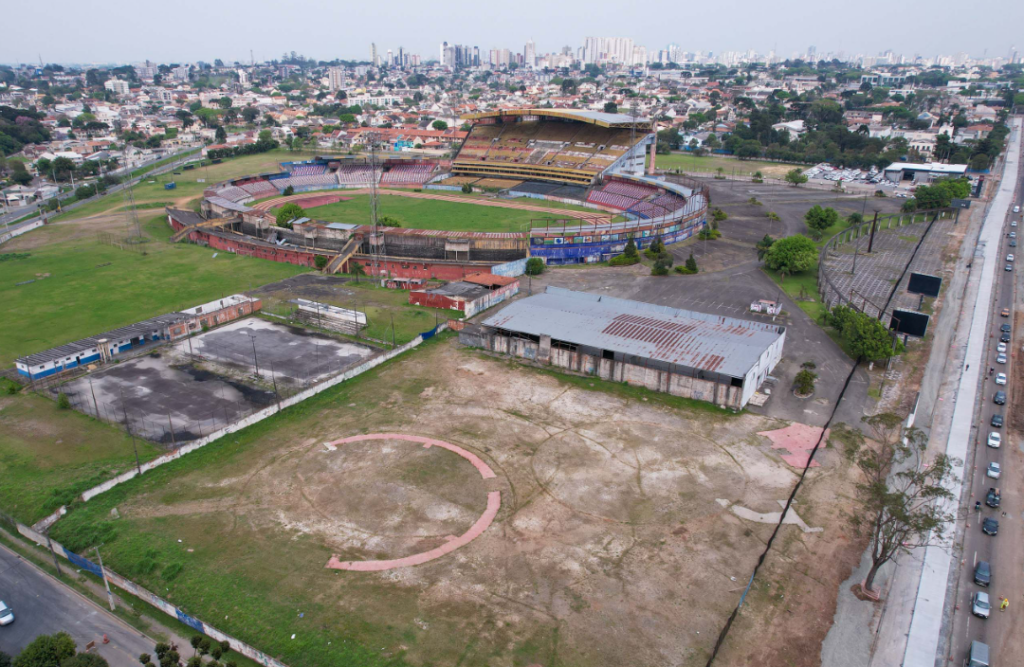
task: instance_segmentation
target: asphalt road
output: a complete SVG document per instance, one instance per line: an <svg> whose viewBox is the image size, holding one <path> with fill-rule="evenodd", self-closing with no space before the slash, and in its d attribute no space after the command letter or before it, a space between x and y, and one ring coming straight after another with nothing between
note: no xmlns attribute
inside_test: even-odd
<svg viewBox="0 0 1024 667"><path fill-rule="evenodd" d="M953 663L958 665L965 657L972 641L983 642L991 647L993 664L1017 664L1022 646L1024 610L1024 556L1020 546L1024 540L1024 489L1021 483L1021 474L1024 469L1024 434L1014 427L1014 393L1019 399L1024 387L1015 387L1013 368L1024 362L1021 357L1024 332L1020 326L1013 326L1012 341L1007 348L1008 364L995 363L1001 324L1014 324L1014 317L1001 317L1001 310L1008 307L1012 315L1024 312L1024 289L1015 291L1015 282L1021 280L1024 242L1020 235L1024 232L1020 213L1012 213L1012 206L1003 233L999 266L985 362L996 373L1007 373L1008 386L997 386L991 376L984 379L979 394L980 407L974 432L974 462L968 461L968 483L971 493L956 597L957 609L954 616L951 652ZM988 620L971 614L971 597L978 591L988 592L992 608ZM990 562L993 582L987 589L973 582L974 566L979 561ZM989 488L1000 488L1001 506L996 509L986 507L985 500ZM993 518L999 521L998 536L983 534L981 527L983 518ZM1000 479L989 478L986 473L989 462L998 462L1002 467ZM989 432L999 432L1003 440L1001 448L987 447ZM1005 390L1009 398L1006 406L995 405L992 398L998 389ZM1015 254L1014 271L1004 271L1006 254ZM993 414L1004 415L1005 427L991 427ZM1018 247L1009 247L1009 232L1017 232ZM1012 204L1023 205L1021 189L1019 184ZM1009 607L1004 611L998 610L1002 597L1010 599ZM974 510L975 501L981 501L981 510Z"/></svg>
<svg viewBox="0 0 1024 667"><path fill-rule="evenodd" d="M112 667L137 667L140 653L152 653L156 642L131 628L108 612L25 561L14 552L0 545L0 598L14 610L15 623L0 628L0 651L14 656L39 635L65 631L74 638L81 651L89 641L96 641L95 652L105 658ZM60 565L66 574L73 571L65 561ZM109 637L109 644L101 643L104 633Z"/></svg>

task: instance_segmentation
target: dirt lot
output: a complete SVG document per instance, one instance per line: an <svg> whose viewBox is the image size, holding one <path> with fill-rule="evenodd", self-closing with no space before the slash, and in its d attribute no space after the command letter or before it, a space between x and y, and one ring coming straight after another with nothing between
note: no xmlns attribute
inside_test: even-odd
<svg viewBox="0 0 1024 667"><path fill-rule="evenodd" d="M371 664L400 655L415 665L700 665L739 596L774 525L738 518L735 508L777 513L797 476L755 432L785 426L785 422L749 414L727 416L701 408L669 408L662 397L587 379L570 380L461 348L450 337L359 379L277 428L270 424L250 440L200 452L177 469L141 482L137 492L103 495L57 525L57 538L73 539L94 528L107 536L104 557L115 570L130 572L192 611L295 665ZM838 452L828 450L808 479L795 510L818 534L786 525L722 655L721 664L779 665L814 664L836 588L859 550L848 542L838 514L851 489L849 465ZM493 525L466 546L427 564L375 573L325 569L329 557L354 560L398 558L429 550L468 530L484 510L488 491L501 492L501 508ZM444 450L393 440L348 443L332 451L323 443L357 434L391 432L439 438L478 455L497 475L485 480L465 459ZM185 563L181 574L167 582L142 558ZM344 651L372 650L373 659L343 660ZM302 643L287 639L298 628Z"/></svg>

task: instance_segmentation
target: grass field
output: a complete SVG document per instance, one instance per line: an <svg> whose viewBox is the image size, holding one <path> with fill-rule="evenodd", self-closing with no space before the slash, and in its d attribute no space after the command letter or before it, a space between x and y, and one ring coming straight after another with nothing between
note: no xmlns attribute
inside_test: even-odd
<svg viewBox="0 0 1024 667"><path fill-rule="evenodd" d="M669 170L679 169L685 173L700 173L704 174L713 173L720 167L724 170L723 174L729 176L733 174L748 176L759 170L765 178L783 178L787 172L796 167L804 169L809 165L802 165L753 160L740 160L735 158L712 156L696 156L686 153L673 153L669 155L657 155L656 160L657 168Z"/></svg>
<svg viewBox="0 0 1024 667"><path fill-rule="evenodd" d="M144 245L147 255L123 250L101 243L96 235L82 234L61 241L76 229L74 225L53 225L24 236L4 247L16 258L0 263L0 298L6 315L0 319L0 365L7 366L18 357L164 313L191 306L303 272L304 268L221 252L214 258L214 251L194 245L166 243L170 230L162 216L150 217L143 227L152 240Z"/></svg>
<svg viewBox="0 0 1024 667"><path fill-rule="evenodd" d="M51 531L55 539L74 550L103 542L105 564L294 667L404 665L501 666L663 664L664 655L680 656L675 665L701 665L773 526L738 520L715 500L721 497L761 511L777 511L777 501L796 475L752 434L774 423L755 414L725 415L648 402L649 393L590 378L566 379L461 348L446 334L389 363L73 508ZM793 635L780 627L822 607L821 593L842 579L828 566L847 548L837 510L852 487L845 462L830 456L804 487L800 516L825 533L805 536L786 526L776 549L785 565L770 573L786 601L756 598L760 623L722 656L728 664L755 664L768 636L792 650ZM492 527L459 551L423 565L380 573L325 569L330 554L359 560L415 554L461 532L478 516L488 490L500 490L503 503ZM442 450L377 442L324 449L323 441L366 433L396 432L437 437L475 452L495 470L497 478L484 481L465 461ZM676 632L683 617L688 632ZM801 574L816 566L814 579Z"/></svg>
<svg viewBox="0 0 1024 667"><path fill-rule="evenodd" d="M71 410L60 410L54 401L25 391L18 394L0 396L0 509L29 525L55 510L62 504L69 504L76 494L134 466L135 461L132 442L128 435L118 428ZM161 452L158 448L142 440L137 440L140 460L147 461Z"/></svg>
<svg viewBox="0 0 1024 667"><path fill-rule="evenodd" d="M537 221L551 216L536 212L451 202L381 195L379 215L396 219L405 228L456 231L515 232L528 230L531 219ZM315 219L353 224L368 224L370 217L369 195L347 195L342 191L328 191L324 194L338 194L342 196L352 196L350 200L308 209L307 214ZM555 209L589 210L581 207L551 202L526 200L528 204ZM475 199L467 196L467 202Z"/></svg>
<svg viewBox="0 0 1024 667"><path fill-rule="evenodd" d="M314 153L290 152L281 148L265 153L229 159L220 164L197 168L180 174L166 173L145 179L133 189L134 199L138 205L172 201L185 208L194 208L188 203L198 200L207 186L228 179L252 174L280 171L280 162L313 158ZM123 209L122 193L113 193L103 198L56 216L55 221L73 220ZM164 190L164 183L176 182L176 190ZM202 178L206 182L198 182Z"/></svg>

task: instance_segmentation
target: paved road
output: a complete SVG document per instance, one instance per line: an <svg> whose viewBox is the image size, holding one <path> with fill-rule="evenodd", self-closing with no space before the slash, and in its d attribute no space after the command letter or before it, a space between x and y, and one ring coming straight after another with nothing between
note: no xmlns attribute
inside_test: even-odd
<svg viewBox="0 0 1024 667"><path fill-rule="evenodd" d="M138 665L137 656L144 652L152 653L155 642L56 580L25 561L14 552L0 545L0 596L14 611L16 619L13 624L0 628L0 651L14 656L38 635L66 631L74 638L81 651L89 641L97 641L96 652L107 660L112 667L134 667ZM105 633L111 641L105 645L101 641ZM62 562L63 571L69 572L68 563Z"/></svg>
<svg viewBox="0 0 1024 667"><path fill-rule="evenodd" d="M1012 207L1008 220L1018 223L1006 222L1001 241L992 312L989 324L989 342L983 360L987 367L1007 374L1009 381L1007 387L997 387L992 379L983 380L979 395L980 409L973 434L973 461L968 460L964 483L970 486L970 501L955 599L957 608L953 619L950 653L954 661L962 660L974 639L992 647L994 664L1014 664L1013 655L1019 661L1024 613L1024 552L1019 548L1024 540L1024 489L1020 483L1024 462L1020 429L1014 422L1013 401L1002 407L992 403L996 389L1005 389L1010 397L1024 390L1014 386L1012 368L1024 362L1021 358L1022 331L1012 331L1014 341L1008 348L1009 364L996 364L996 349L1001 325L1013 323L1013 319L999 315L1004 307L1017 312L1024 312L1024 289L1015 291L1015 282L1020 281L1021 267L1014 261L1016 270L1008 273L1004 269L1008 252L1020 257L1019 248L1009 248L1009 233L1014 232L1019 236L1023 231L1020 213L1012 214ZM1004 596L1011 601L1006 613L993 608L988 620L971 615L971 596L978 591L987 591L995 608ZM978 560L990 562L992 570L992 584L986 589L973 583L973 567ZM997 510L985 506L986 492L994 486L1001 489L1001 505ZM999 521L998 535L992 538L981 531L982 518L993 518ZM999 432L1005 441L999 449L985 445L990 432ZM986 470L989 462L997 462L1003 467L999 480L987 477ZM992 427L991 422L993 414L1003 415L1006 421L1006 427ZM1024 204L1019 181L1012 205ZM982 501L981 511L974 510L974 501Z"/></svg>

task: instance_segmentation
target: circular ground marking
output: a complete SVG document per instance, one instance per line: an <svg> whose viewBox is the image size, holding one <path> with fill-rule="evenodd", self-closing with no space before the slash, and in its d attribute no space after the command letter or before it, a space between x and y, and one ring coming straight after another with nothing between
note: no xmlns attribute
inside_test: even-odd
<svg viewBox="0 0 1024 667"><path fill-rule="evenodd" d="M392 560L342 561L335 554L327 563L326 568L356 571L382 571L422 564L443 556L467 544L485 531L493 521L500 507L500 491L489 491L487 497L487 507L470 529L460 536L450 536L445 544L428 551ZM489 466L475 454L455 445L431 438L393 433L355 435L324 444L331 451L344 444L372 440L396 440L420 443L425 448L440 447L460 456L470 462L478 471L483 479L492 479L496 476Z"/></svg>

